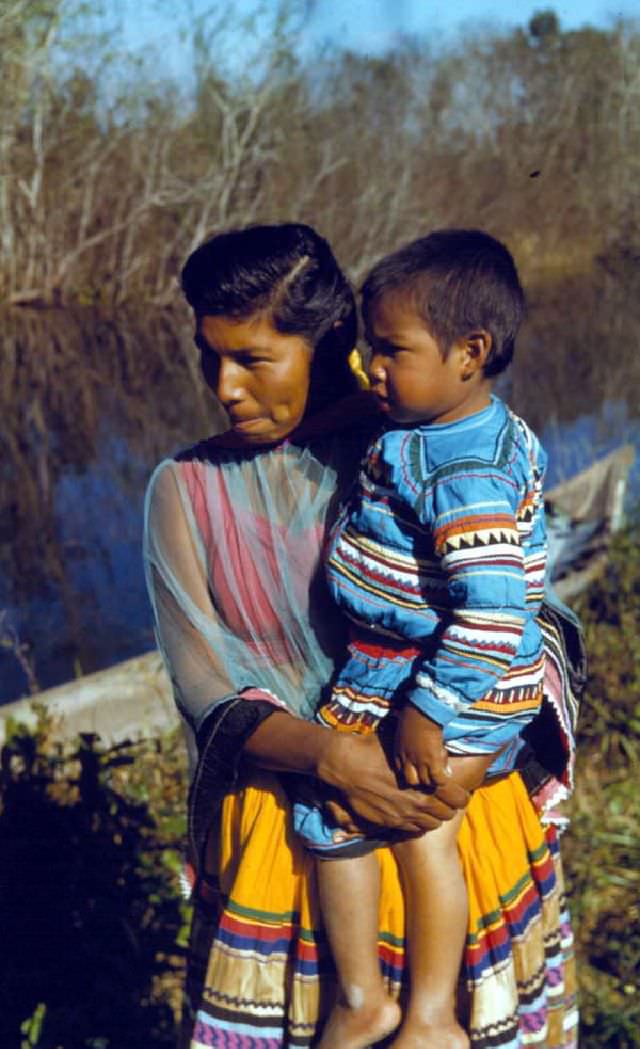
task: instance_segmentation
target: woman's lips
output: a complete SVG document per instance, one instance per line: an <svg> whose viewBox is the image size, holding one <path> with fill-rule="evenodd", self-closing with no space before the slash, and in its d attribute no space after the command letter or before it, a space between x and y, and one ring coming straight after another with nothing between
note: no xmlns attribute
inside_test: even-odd
<svg viewBox="0 0 640 1049"><path fill-rule="evenodd" d="M230 422L233 429L236 430L253 429L256 425L261 423L262 421L261 417L241 418L230 416Z"/></svg>

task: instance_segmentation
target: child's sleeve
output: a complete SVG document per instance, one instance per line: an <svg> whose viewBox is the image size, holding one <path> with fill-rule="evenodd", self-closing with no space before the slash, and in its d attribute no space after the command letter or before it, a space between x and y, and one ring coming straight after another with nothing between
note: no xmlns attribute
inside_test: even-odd
<svg viewBox="0 0 640 1049"><path fill-rule="evenodd" d="M524 554L520 543L516 513L518 498L515 484L500 471L480 467L471 473L441 478L424 494L417 507L418 516L433 538L433 555L442 588L438 601L444 625L430 654L418 661L413 681L405 697L430 718L444 726L455 718L458 723L474 704L482 700L509 670L518 649L526 621L526 588ZM474 732L478 731L478 709L472 716ZM489 719L495 725L495 709Z"/></svg>

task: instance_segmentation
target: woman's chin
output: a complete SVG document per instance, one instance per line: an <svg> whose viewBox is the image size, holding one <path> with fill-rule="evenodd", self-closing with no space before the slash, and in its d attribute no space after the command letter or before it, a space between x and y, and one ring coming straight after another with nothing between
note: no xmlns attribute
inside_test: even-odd
<svg viewBox="0 0 640 1049"><path fill-rule="evenodd" d="M284 439L291 430L290 426L282 425L263 418L231 422L230 432L237 438L238 442L248 445L267 445L276 443Z"/></svg>

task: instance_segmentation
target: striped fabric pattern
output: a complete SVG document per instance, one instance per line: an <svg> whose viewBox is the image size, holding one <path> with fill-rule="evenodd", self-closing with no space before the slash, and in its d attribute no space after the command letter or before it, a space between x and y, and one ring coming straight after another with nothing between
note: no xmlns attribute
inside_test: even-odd
<svg viewBox="0 0 640 1049"><path fill-rule="evenodd" d="M453 423L387 430L371 445L352 498L333 529L327 562L330 591L354 625L347 663L338 674L330 701L322 707L318 718L330 727L369 732L392 706L409 701L443 727L445 743L452 754L488 753L508 745L492 767L494 773L512 766L521 730L540 709L544 668L542 638L536 619L543 598L546 550L542 486L547 458L533 432L496 397L485 410Z"/></svg>
<svg viewBox="0 0 640 1049"><path fill-rule="evenodd" d="M307 1049L314 1044L335 990L335 972L320 920L312 857L290 833L288 801L281 785L267 773L250 774L225 801L220 830L219 854L221 919L212 921L212 904L197 901L191 951L190 975L200 974L188 987L193 1010L186 1009L183 1049ZM575 1049L577 1042L577 1010L572 936L565 905L558 840L553 826L543 831L517 772L477 789L466 812L457 843L469 893L469 919L460 990L460 1011L474 1049ZM381 879L378 952L387 988L396 997L405 993L407 974L404 961L404 908L396 863L389 849L377 850ZM496 833L502 846L496 850Z"/></svg>

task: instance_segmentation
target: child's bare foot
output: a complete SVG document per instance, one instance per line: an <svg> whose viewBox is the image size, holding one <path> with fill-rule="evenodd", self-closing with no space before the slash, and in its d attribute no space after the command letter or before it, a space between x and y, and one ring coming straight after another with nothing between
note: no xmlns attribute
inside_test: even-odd
<svg viewBox="0 0 640 1049"><path fill-rule="evenodd" d="M397 1003L391 998L384 994L369 1001L356 1002L358 995L354 995L355 1002L351 1004L344 1000L339 1001L334 1007L324 1027L321 1039L316 1049L364 1049L391 1034L399 1025L401 1018L401 1012Z"/></svg>
<svg viewBox="0 0 640 1049"><path fill-rule="evenodd" d="M398 1035L391 1044L390 1049L469 1049L470 1041L464 1030L450 1015L446 1017L439 1017L435 1014L427 1016L407 1016Z"/></svg>

